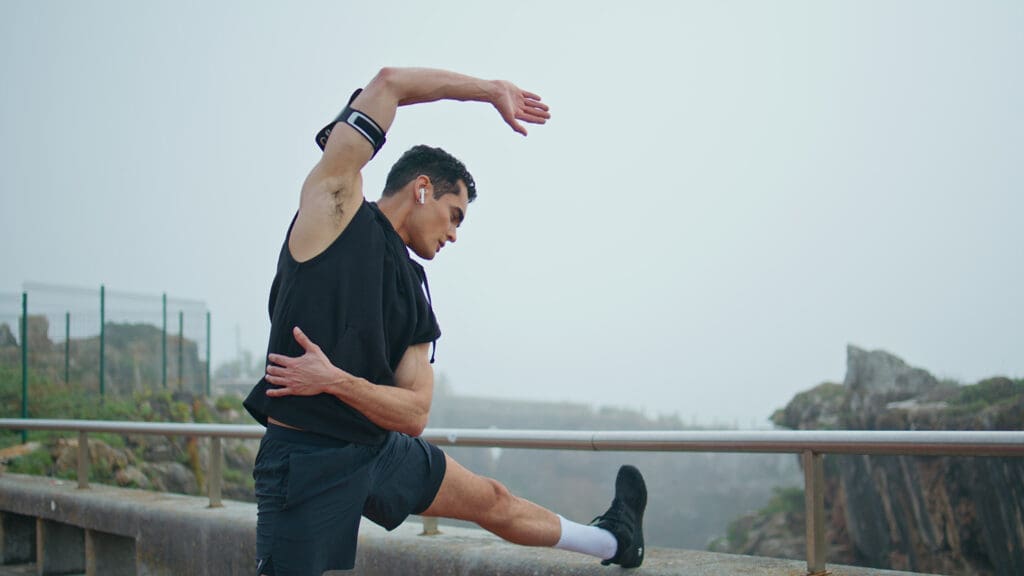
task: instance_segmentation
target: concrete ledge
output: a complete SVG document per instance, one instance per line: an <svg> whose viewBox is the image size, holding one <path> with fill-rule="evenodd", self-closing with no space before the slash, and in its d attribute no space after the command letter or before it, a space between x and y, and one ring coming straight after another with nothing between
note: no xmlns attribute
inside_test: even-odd
<svg viewBox="0 0 1024 576"><path fill-rule="evenodd" d="M134 540L135 571L128 567L118 573L154 576L187 574L199 576L254 575L256 505L225 500L223 508L209 509L204 498L93 485L89 490L78 490L73 482L13 474L0 475L0 512L12 513L85 529L89 545L85 554L111 552L114 557L86 559L87 566L110 566L105 562L125 563L128 546L120 537ZM369 522L363 522L360 534L358 561L355 572L327 572L357 576L430 575L530 575L575 576L624 574L618 567L603 567L594 559L573 553L510 545L484 531L442 526L440 536L420 536L420 524L412 520L390 534ZM698 551L650 548L643 568L629 571L630 576L659 575L720 576L742 574L754 576L805 575L805 562L720 554ZM905 576L910 573L828 565L832 576Z"/></svg>

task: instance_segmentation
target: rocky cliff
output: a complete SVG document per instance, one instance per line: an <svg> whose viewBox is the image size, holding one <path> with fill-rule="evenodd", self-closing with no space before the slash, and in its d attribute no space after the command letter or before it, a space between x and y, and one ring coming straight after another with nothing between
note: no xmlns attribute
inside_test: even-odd
<svg viewBox="0 0 1024 576"><path fill-rule="evenodd" d="M1024 458L861 456L831 455L826 457L826 515L829 562L944 574L1018 576L1024 573ZM852 346L848 350L847 374L843 384L826 383L798 395L772 418L777 424L790 429L938 430L1021 430L1024 425L1024 381L999 377L966 386L938 380L926 371L909 365L885 351L865 351ZM803 510L798 498L791 506L769 506L761 514L744 517L734 523L726 549L749 554L803 558Z"/></svg>

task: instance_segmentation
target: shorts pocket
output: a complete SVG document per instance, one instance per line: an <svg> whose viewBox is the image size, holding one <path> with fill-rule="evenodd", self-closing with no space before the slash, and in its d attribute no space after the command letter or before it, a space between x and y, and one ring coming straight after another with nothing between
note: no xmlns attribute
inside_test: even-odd
<svg viewBox="0 0 1024 576"><path fill-rule="evenodd" d="M288 481L285 490L285 508L295 508L312 499L317 498L331 491L338 497L353 501L351 505L361 507L369 490L369 465L373 452L356 444L344 448L321 450L305 454L292 454L289 459Z"/></svg>

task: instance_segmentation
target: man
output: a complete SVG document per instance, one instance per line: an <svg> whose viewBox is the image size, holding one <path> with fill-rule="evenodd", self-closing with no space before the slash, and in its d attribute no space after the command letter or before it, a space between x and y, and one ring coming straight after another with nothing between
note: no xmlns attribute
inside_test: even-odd
<svg viewBox="0 0 1024 576"><path fill-rule="evenodd" d="M590 526L574 523L511 493L497 481L471 473L436 447L418 438L427 423L433 391L431 344L440 336L423 269L409 257L408 250L429 261L449 242L453 242L476 192L474 180L461 162L440 149L420 145L406 152L392 168L378 205L364 200L361 169L381 147L399 106L445 99L489 102L516 132L528 134L522 123L543 124L551 115L540 97L505 81L486 81L440 70L384 68L357 94L338 118L317 136L324 153L303 184L299 208L282 249L270 296L271 329L267 373L244 402L249 412L267 428L254 469L259 514L257 532L258 573L269 576L318 575L327 569L352 569L361 515L391 530L411 514L469 520L509 541L523 545L550 546L582 552L627 567L639 566L643 558L642 518L646 503L645 483L636 468L623 466L616 480L616 495L611 508Z"/></svg>

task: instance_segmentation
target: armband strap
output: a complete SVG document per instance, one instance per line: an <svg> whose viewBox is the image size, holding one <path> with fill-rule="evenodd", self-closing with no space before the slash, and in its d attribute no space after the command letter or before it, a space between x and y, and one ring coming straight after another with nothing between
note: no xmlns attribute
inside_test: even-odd
<svg viewBox="0 0 1024 576"><path fill-rule="evenodd" d="M351 108L351 103L362 90L358 88L349 99L349 104L338 116L335 120L323 128L316 136L316 144L323 150L333 129L337 123L344 122L353 128L369 141L374 150L374 157L386 141L385 131L371 118L359 110Z"/></svg>

